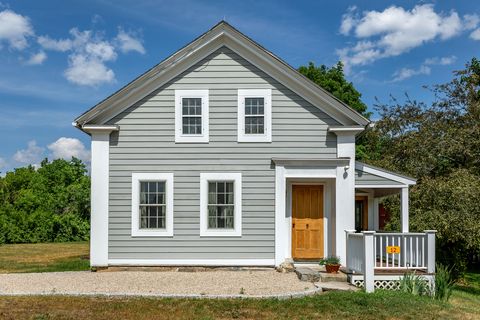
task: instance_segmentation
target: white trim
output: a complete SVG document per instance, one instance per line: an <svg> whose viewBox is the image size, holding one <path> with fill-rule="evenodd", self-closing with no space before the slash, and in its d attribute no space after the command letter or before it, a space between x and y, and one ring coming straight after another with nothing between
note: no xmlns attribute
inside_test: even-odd
<svg viewBox="0 0 480 320"><path fill-rule="evenodd" d="M111 266L275 266L275 259L109 259L107 263Z"/></svg>
<svg viewBox="0 0 480 320"><path fill-rule="evenodd" d="M337 179L336 171L338 167L330 168L316 168L297 166L299 167L286 167L280 164L276 164L275 167L275 265L278 266L286 260L291 258L291 215L287 210L287 179L292 179L292 183L296 179L311 179L312 183L319 182L324 179ZM335 204L331 202L328 214L329 221L326 227L327 232L324 236L325 243L327 250L323 253L328 254L333 253L327 248L332 246L330 235L333 215L335 215L334 210ZM324 202L331 201L331 193L324 189ZM334 186L330 184L333 193ZM342 171L345 166L340 166ZM328 181L324 183L328 186ZM291 201L288 201L289 206Z"/></svg>
<svg viewBox="0 0 480 320"><path fill-rule="evenodd" d="M91 217L90 240L90 266L97 267L107 266L108 262L108 236L109 232L108 228L109 214L109 151L110 131L97 131L92 132L91 145Z"/></svg>
<svg viewBox="0 0 480 320"><path fill-rule="evenodd" d="M415 180L392 173L372 167L362 163L356 162L355 167L356 170L358 170L378 176L391 180L407 185L415 185L416 181ZM402 187L404 186L399 186Z"/></svg>
<svg viewBox="0 0 480 320"><path fill-rule="evenodd" d="M242 237L242 177L241 173L221 172L223 173L200 173L200 237ZM208 181L234 181L234 229L208 229Z"/></svg>
<svg viewBox="0 0 480 320"><path fill-rule="evenodd" d="M237 136L238 142L272 142L272 98L271 89L238 89L237 114ZM245 98L264 98L264 134L245 134Z"/></svg>
<svg viewBox="0 0 480 320"><path fill-rule="evenodd" d="M337 134L349 134L347 135L353 134L357 134L365 130L365 127L363 126L330 126L329 128L328 126L328 131L333 132Z"/></svg>
<svg viewBox="0 0 480 320"><path fill-rule="evenodd" d="M392 189L390 188L401 189L406 187L409 185L403 184L401 185L355 185L355 188L366 189L364 188L379 189Z"/></svg>
<svg viewBox="0 0 480 320"><path fill-rule="evenodd" d="M95 131L104 131L107 133L109 133L113 131L117 131L119 130L119 126L115 125L83 125L80 129L86 132L91 133ZM75 126L76 126L76 123L71 123Z"/></svg>
<svg viewBox="0 0 480 320"><path fill-rule="evenodd" d="M207 89L205 90L175 90L175 143L209 143L209 90ZM183 114L182 103L182 98L202 98L202 134L183 134L182 127L182 118Z"/></svg>
<svg viewBox="0 0 480 320"><path fill-rule="evenodd" d="M132 198L131 233L132 237L173 237L173 209L174 203L173 203L174 173L136 173L135 171L132 175ZM165 193L166 201L166 229L139 229L139 192L140 194L139 186L141 181L166 181L166 187Z"/></svg>

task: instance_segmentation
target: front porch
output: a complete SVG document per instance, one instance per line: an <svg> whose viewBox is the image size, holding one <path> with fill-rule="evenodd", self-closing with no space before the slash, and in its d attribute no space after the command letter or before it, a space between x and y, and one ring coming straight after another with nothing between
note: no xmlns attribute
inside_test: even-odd
<svg viewBox="0 0 480 320"><path fill-rule="evenodd" d="M358 233L353 230L350 231L346 230L347 256L347 260L344 272L348 274L348 278L349 282L357 286L364 287L367 292L372 292L377 288L396 289L401 278L408 272L412 272L423 277L427 281L432 282L435 274L435 230L427 230L422 233L386 233L371 231L365 231Z"/></svg>

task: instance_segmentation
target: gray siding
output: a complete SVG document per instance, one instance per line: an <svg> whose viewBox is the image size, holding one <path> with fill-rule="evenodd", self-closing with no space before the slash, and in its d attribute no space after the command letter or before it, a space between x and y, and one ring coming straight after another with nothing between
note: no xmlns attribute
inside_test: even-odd
<svg viewBox="0 0 480 320"><path fill-rule="evenodd" d="M108 123L120 125L119 133L112 134L110 152L110 204L109 227L109 258L126 259L130 258L149 259L208 259L231 258L274 259L274 168L271 162L271 157L296 157L301 158L336 157L336 136L327 132L327 126L338 123L291 91L224 46L214 53L114 118ZM199 237L199 177L201 172L241 172L243 181L242 198L243 218L242 237L238 238ZM131 237L131 172L174 172L174 238ZM206 144L174 144L174 89L209 89L210 142ZM237 143L237 92L238 88L272 88L272 143Z"/></svg>
<svg viewBox="0 0 480 320"><path fill-rule="evenodd" d="M402 185L402 183L395 181L382 177L368 173L364 172L360 170L355 170L355 181L356 185Z"/></svg>

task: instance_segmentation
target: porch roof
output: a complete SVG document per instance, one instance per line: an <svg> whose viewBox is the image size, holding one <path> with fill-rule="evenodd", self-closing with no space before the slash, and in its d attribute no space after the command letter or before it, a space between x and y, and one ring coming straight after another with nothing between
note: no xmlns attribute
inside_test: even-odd
<svg viewBox="0 0 480 320"><path fill-rule="evenodd" d="M360 162L356 161L355 168L355 183L356 187L369 188L401 188L416 184L416 179L403 175L381 168L370 165Z"/></svg>
<svg viewBox="0 0 480 320"><path fill-rule="evenodd" d="M416 184L416 180L410 177L406 176L381 168L365 164L357 161L355 167L355 186L357 190L374 190L374 197L381 197L393 194L397 194L401 192L402 188L407 188L411 185Z"/></svg>

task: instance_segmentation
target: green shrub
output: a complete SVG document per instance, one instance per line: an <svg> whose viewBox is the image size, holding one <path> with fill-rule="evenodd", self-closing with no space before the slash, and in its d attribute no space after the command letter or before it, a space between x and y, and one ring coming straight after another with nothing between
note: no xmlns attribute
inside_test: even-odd
<svg viewBox="0 0 480 320"><path fill-rule="evenodd" d="M427 281L424 277L417 275L413 272L406 272L400 282L399 289L401 291L415 295L429 295L431 292Z"/></svg>
<svg viewBox="0 0 480 320"><path fill-rule="evenodd" d="M440 264L437 264L436 268L434 297L438 300L448 301L452 293L453 287L455 282L452 273L452 267L447 267Z"/></svg>

